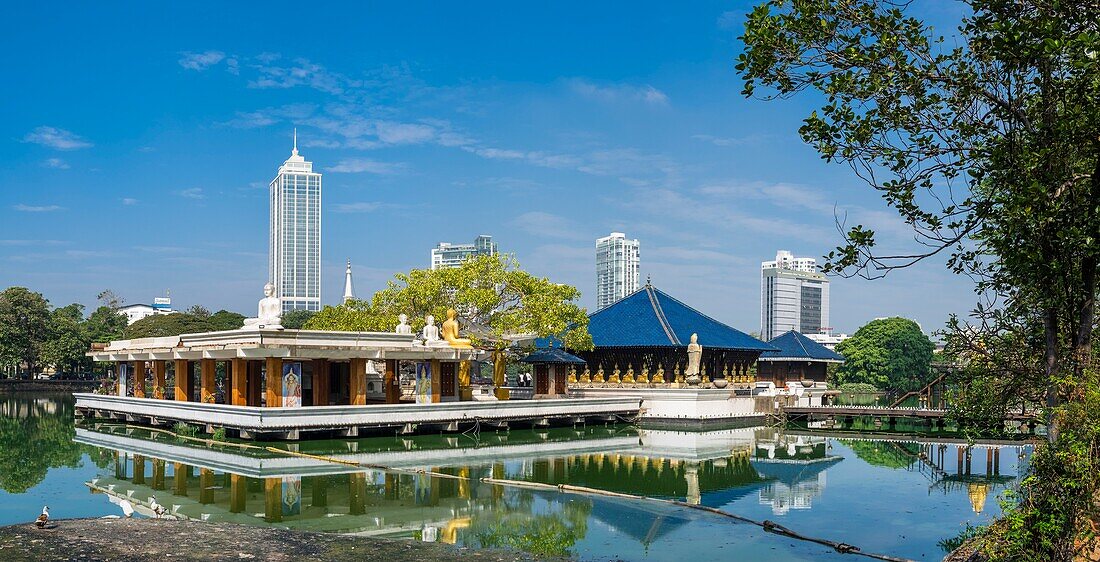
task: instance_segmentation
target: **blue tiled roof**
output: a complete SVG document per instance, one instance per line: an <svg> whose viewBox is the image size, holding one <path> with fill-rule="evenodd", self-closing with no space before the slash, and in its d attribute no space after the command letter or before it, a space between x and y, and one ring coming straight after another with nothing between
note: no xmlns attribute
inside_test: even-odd
<svg viewBox="0 0 1100 562"><path fill-rule="evenodd" d="M785 360L806 359L822 361L844 361L842 356L796 331L791 330L772 339L768 343L778 349L778 351L769 351L762 354L760 359L765 361L770 360Z"/></svg>
<svg viewBox="0 0 1100 562"><path fill-rule="evenodd" d="M641 289L611 305L590 315L588 330L596 347L686 347L693 332L698 334L698 342L705 348L756 351L768 351L776 348L707 316L648 284Z"/></svg>
<svg viewBox="0 0 1100 562"><path fill-rule="evenodd" d="M584 360L561 349L552 347L548 348L539 349L519 361L527 363L583 364Z"/></svg>

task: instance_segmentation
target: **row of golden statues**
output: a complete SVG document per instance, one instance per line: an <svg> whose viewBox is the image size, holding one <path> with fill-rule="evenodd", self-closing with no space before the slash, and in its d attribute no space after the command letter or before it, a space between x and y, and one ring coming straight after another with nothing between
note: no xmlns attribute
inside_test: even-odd
<svg viewBox="0 0 1100 562"><path fill-rule="evenodd" d="M595 374L591 373L587 364L579 378L575 367L571 367L568 377L568 384L668 384L663 367L659 365L656 371L651 375L647 366L643 366L641 373L635 374L632 364L629 364L625 374L621 373L619 366L616 362L611 376L606 376L602 364L597 370ZM754 376L746 372L739 375L735 366L734 374L730 373L729 365L725 365L723 370L722 377L733 383L750 383L754 381ZM685 376L678 362L673 371L673 378L672 383L686 384ZM702 381L709 381L713 379L707 374L706 366L702 365L701 374Z"/></svg>

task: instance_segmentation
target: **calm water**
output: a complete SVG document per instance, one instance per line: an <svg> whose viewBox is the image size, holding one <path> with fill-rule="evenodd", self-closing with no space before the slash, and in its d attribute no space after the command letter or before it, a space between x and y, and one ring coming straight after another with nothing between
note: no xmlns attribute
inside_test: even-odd
<svg viewBox="0 0 1100 562"><path fill-rule="evenodd" d="M262 452L195 447L169 437L109 424L73 427L71 397L0 396L0 525L31 521L46 503L55 518L89 517L120 514L119 499L128 496L141 513L151 495L182 518L437 541L483 548L516 548L535 553L574 555L582 559L675 560L852 560L825 548L764 533L760 528L685 509L649 503L495 486L475 481L480 477L582 485L611 491L681 499L723 509L758 520L770 519L807 535L851 543L866 551L936 561L945 554L937 542L955 535L967 525L986 522L999 513L997 498L1026 467L1028 447L975 448L960 461L956 445L840 440L811 434L756 428L696 433L642 430L619 426L492 433L301 442L290 449L404 469L427 469L476 479L454 480L415 474L356 470L347 466Z"/></svg>

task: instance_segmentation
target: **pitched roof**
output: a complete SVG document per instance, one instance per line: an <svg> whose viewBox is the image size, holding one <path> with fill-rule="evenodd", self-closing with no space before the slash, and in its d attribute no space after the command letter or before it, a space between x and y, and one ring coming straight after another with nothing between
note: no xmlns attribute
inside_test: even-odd
<svg viewBox="0 0 1100 562"><path fill-rule="evenodd" d="M770 345L709 317L648 284L642 288L619 301L590 315L588 329L596 347L686 347L693 333L698 333L698 342L705 348L757 351L765 351L775 349Z"/></svg>
<svg viewBox="0 0 1100 562"><path fill-rule="evenodd" d="M544 363L567 364L585 364L584 360L559 348L550 347L537 350L519 361L526 363Z"/></svg>
<svg viewBox="0 0 1100 562"><path fill-rule="evenodd" d="M834 362L844 362L843 357L795 330L791 330L771 339L768 343L779 350L777 351L768 351L761 354L760 360L767 361L806 360Z"/></svg>

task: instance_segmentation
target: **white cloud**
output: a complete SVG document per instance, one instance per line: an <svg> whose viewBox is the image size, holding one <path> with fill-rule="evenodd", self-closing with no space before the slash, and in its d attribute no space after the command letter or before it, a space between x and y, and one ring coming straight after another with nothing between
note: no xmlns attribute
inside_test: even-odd
<svg viewBox="0 0 1100 562"><path fill-rule="evenodd" d="M541 211L531 211L519 215L512 220L511 224L524 231L540 237L574 240L585 240L589 238L581 231L580 227L568 218Z"/></svg>
<svg viewBox="0 0 1100 562"><path fill-rule="evenodd" d="M56 205L35 206L23 204L15 204L12 209L23 212L51 212L63 210L63 207Z"/></svg>
<svg viewBox="0 0 1100 562"><path fill-rule="evenodd" d="M56 240L44 240L22 239L7 239L5 240L0 240L0 246L47 246L68 244L68 241Z"/></svg>
<svg viewBox="0 0 1100 562"><path fill-rule="evenodd" d="M199 200L207 198L202 188L194 187L196 188L190 188L179 191L178 194L179 196L186 198Z"/></svg>
<svg viewBox="0 0 1100 562"><path fill-rule="evenodd" d="M201 53L184 52L178 62L183 68L191 70L200 71L204 70L220 62L225 58L225 54L219 51L209 50Z"/></svg>
<svg viewBox="0 0 1100 562"><path fill-rule="evenodd" d="M758 144L768 139L770 135L762 134L752 134L742 137L721 137L705 134L696 134L691 137L692 139L710 143L719 146L738 146Z"/></svg>
<svg viewBox="0 0 1100 562"><path fill-rule="evenodd" d="M123 205L124 205L130 206L138 204L138 200L134 198L130 198L126 197L128 198L122 198L121 201Z"/></svg>
<svg viewBox="0 0 1100 562"><path fill-rule="evenodd" d="M334 212L343 213L362 213L375 211L383 205L378 202L357 202L355 203L348 203L336 204L333 208Z"/></svg>
<svg viewBox="0 0 1100 562"><path fill-rule="evenodd" d="M45 167L55 169L69 169L70 165L62 159L58 158L50 158L43 161L42 164Z"/></svg>
<svg viewBox="0 0 1100 562"><path fill-rule="evenodd" d="M83 139L77 135L71 132L66 130L48 126L40 126L28 133L24 138L24 142L28 142L38 144L60 150L71 150L85 148L93 146L93 144Z"/></svg>
<svg viewBox="0 0 1100 562"><path fill-rule="evenodd" d="M328 172L345 173L368 173L384 175L397 173L404 166L401 164L382 162L364 158L352 158L342 160L332 167L328 168Z"/></svg>
<svg viewBox="0 0 1100 562"><path fill-rule="evenodd" d="M401 123L385 121L380 121L375 124L376 135L381 142L389 144L417 144L431 141L435 136L435 129L429 125L412 123Z"/></svg>
<svg viewBox="0 0 1100 562"><path fill-rule="evenodd" d="M625 84L599 85L580 78L569 81L570 87L573 92L587 98L608 102L634 101L652 105L667 105L669 101L668 96L660 90L650 85L637 86Z"/></svg>
<svg viewBox="0 0 1100 562"><path fill-rule="evenodd" d="M300 86L305 86L332 94L342 94L349 88L358 88L362 82L328 70L321 65L300 58L295 60L291 66L279 66L268 63L264 63L254 66L261 76L249 82L249 87L258 88L278 88L282 89Z"/></svg>

